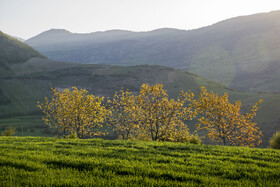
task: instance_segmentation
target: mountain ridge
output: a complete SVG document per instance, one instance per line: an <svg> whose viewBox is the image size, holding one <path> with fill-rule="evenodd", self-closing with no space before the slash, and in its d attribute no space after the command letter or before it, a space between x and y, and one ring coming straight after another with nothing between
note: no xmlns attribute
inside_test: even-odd
<svg viewBox="0 0 280 187"><path fill-rule="evenodd" d="M268 13L263 13L233 18L219 22L213 25L193 30L180 30L167 28L144 32L139 32L123 31L117 34L109 31L84 34L73 34L58 37L45 43L40 41L40 37L36 36L25 42L30 45L51 59L55 60L97 64L116 65L123 65L127 66L143 64L156 64L175 68L192 72L209 79L222 83L233 89L247 91L276 92L280 92L280 75L274 72L280 71L280 37L278 36L280 31L280 11L275 11ZM242 76L244 81L239 81Z"/></svg>

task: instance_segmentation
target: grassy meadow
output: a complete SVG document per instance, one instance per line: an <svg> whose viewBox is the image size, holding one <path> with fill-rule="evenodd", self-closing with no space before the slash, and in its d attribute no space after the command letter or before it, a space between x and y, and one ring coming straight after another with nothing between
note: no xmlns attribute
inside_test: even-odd
<svg viewBox="0 0 280 187"><path fill-rule="evenodd" d="M0 137L0 186L280 186L280 150L219 146L186 144L182 143L160 142L148 142L94 139L81 140L38 137Z"/></svg>

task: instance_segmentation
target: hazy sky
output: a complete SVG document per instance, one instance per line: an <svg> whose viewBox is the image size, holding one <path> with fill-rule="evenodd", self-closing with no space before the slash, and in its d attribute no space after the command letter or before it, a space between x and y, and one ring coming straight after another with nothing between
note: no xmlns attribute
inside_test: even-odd
<svg viewBox="0 0 280 187"><path fill-rule="evenodd" d="M8 34L27 39L51 28L61 28L78 33L88 33L96 31L101 31L115 29L120 29L136 31L147 31L163 27L183 29L193 29L213 24L219 21L238 16L264 12L268 12L272 10L280 10L280 0L0 0L0 30Z"/></svg>

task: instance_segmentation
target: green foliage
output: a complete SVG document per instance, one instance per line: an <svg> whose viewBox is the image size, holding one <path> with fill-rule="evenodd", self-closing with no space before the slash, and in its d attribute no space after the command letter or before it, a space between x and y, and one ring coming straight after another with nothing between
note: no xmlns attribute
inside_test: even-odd
<svg viewBox="0 0 280 187"><path fill-rule="evenodd" d="M198 145L182 143L125 141L116 140L112 141L97 139L91 139L87 140L79 139L62 139L35 137L0 137L0 186L116 186L280 186L280 151L272 149L263 149Z"/></svg>
<svg viewBox="0 0 280 187"><path fill-rule="evenodd" d="M200 137L197 135L192 134L188 133L184 134L182 133L178 133L180 134L176 134L178 135L172 138L168 138L163 140L164 141L176 142L183 143L188 143L200 145L202 142L201 137Z"/></svg>
<svg viewBox="0 0 280 187"><path fill-rule="evenodd" d="M75 132L69 135L65 136L65 139L78 139L77 133Z"/></svg>
<svg viewBox="0 0 280 187"><path fill-rule="evenodd" d="M276 149L280 149L280 131L276 132L270 140L269 143L271 148Z"/></svg>
<svg viewBox="0 0 280 187"><path fill-rule="evenodd" d="M11 136L15 134L16 132L16 128L14 127L6 127L5 130L0 134L3 136Z"/></svg>
<svg viewBox="0 0 280 187"><path fill-rule="evenodd" d="M200 137L197 135L192 135L190 138L189 142L193 144L197 144L200 145L202 141Z"/></svg>

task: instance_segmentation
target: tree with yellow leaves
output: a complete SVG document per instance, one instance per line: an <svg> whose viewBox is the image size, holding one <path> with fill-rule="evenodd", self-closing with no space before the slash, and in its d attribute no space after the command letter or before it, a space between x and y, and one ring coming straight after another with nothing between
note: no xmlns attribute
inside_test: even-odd
<svg viewBox="0 0 280 187"><path fill-rule="evenodd" d="M42 118L46 125L50 127L56 134L60 136L64 136L72 134L76 134L78 138L88 137L95 135L99 135L103 134L97 129L101 128L105 117L109 113L103 105L102 106L103 97L96 97L90 94L86 90L82 89L78 90L76 87L72 87L72 90L66 89L62 91L56 89L52 89L52 99L45 98L45 103L38 103L38 107L42 110L45 115L46 116Z"/></svg>
<svg viewBox="0 0 280 187"><path fill-rule="evenodd" d="M121 139L128 139L132 136L135 135L135 131L137 130L139 122L139 118L141 110L140 111L139 106L136 102L135 96L130 91L121 89L119 94L117 91L112 99L113 100L108 100L108 104L110 105L109 109L110 107L111 114L108 121L110 123L114 126L115 131L123 138Z"/></svg>
<svg viewBox="0 0 280 187"><path fill-rule="evenodd" d="M208 136L212 141L216 140L219 142L223 142L224 145L242 146L246 146L253 147L261 143L261 138L262 133L257 126L256 122L252 122L253 117L256 115L256 112L259 108L259 104L263 101L261 100L256 103L251 110L251 113L247 113L243 116L240 112L241 106L241 101L238 101L233 104L228 101L228 94L226 93L220 96L212 92L208 92L205 87L201 87L201 90L198 95L198 99L192 100L193 106L196 110L202 117L199 118L199 122L198 129L206 129L208 132Z"/></svg>
<svg viewBox="0 0 280 187"><path fill-rule="evenodd" d="M139 116L140 128L140 136L148 135L153 141L157 141L168 140L174 141L175 139L182 138L189 135L187 126L183 122L184 119L191 119L193 114L190 107L185 106L185 102L193 98L193 93L181 93L177 100L173 99L169 99L166 90L163 89L163 85L159 84L152 86L144 83L141 87L140 93L137 97L137 102L141 111L141 116Z"/></svg>

